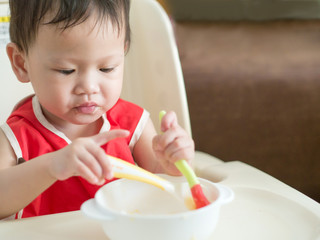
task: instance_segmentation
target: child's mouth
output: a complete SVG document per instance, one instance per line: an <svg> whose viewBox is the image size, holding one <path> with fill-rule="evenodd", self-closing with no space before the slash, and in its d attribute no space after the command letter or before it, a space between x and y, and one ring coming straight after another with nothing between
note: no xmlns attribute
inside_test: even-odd
<svg viewBox="0 0 320 240"><path fill-rule="evenodd" d="M90 114L94 112L95 112L96 108L97 108L97 104L93 103L87 103L83 104L77 107L78 112L85 114Z"/></svg>

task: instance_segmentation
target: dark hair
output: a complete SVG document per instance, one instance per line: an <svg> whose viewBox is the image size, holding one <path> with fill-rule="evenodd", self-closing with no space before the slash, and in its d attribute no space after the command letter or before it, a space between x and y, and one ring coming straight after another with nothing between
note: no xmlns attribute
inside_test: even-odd
<svg viewBox="0 0 320 240"><path fill-rule="evenodd" d="M110 20L115 28L116 26L119 34L123 27L125 30L125 43L129 49L130 42L130 31L129 18L130 0L10 0L9 2L11 15L10 26L10 37L12 42L16 43L20 50L25 52L27 55L29 46L35 41L40 24L59 25L62 31L79 24L83 22L92 14L93 10L98 11L98 16L97 21L102 21L106 19ZM48 13L52 14L52 18L47 20L43 19Z"/></svg>

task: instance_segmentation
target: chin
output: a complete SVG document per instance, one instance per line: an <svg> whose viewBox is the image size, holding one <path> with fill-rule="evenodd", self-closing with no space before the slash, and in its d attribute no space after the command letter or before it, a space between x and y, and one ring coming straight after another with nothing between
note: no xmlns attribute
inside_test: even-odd
<svg viewBox="0 0 320 240"><path fill-rule="evenodd" d="M102 115L98 115L98 117L96 114L94 115L78 116L74 119L73 119L72 123L78 125L85 125L93 123L102 117L100 116Z"/></svg>

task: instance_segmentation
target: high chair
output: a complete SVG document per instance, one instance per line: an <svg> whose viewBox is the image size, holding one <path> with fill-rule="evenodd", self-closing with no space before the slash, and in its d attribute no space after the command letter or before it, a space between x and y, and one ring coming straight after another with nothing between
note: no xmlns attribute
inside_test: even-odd
<svg viewBox="0 0 320 240"><path fill-rule="evenodd" d="M191 135L191 128L187 100L184 83L183 76L174 34L170 20L163 8L156 1L142 0L132 1L130 18L131 20L132 40L129 52L126 57L122 97L143 107L149 111L156 128L160 125L158 118L160 110L172 110L176 112L178 119L180 125ZM202 152L196 151L196 157L203 165L216 163L220 163L221 160Z"/></svg>
<svg viewBox="0 0 320 240"><path fill-rule="evenodd" d="M320 240L320 205L310 198L272 177L242 162L224 162L205 153L197 152L195 159L195 169L198 176L215 182L219 182L228 186L234 191L235 195L234 201L222 207L217 227L211 239L220 240L242 239L249 240L258 239L289 240ZM126 57L123 90L122 97L140 105L149 111L156 127L159 126L158 116L159 110L173 110L177 113L180 124L191 134L191 129L183 77L176 44L170 20L160 5L154 0L132 0L131 15L132 41L129 52ZM28 219L21 221L0 223L0 238L7 239L78 239L106 239L98 225L86 219L79 212L74 212ZM1 50L0 56L2 83L0 90L1 102L1 110L0 121L4 122L15 103L24 96L32 92L31 87L27 88L17 81L13 75L6 56L4 46L0 46ZM7 14L5 6L0 4L0 14ZM41 233L37 232L41 226Z"/></svg>

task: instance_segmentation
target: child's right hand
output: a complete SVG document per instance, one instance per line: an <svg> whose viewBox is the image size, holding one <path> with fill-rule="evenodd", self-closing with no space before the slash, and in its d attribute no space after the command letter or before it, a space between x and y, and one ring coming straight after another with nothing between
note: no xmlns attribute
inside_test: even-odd
<svg viewBox="0 0 320 240"><path fill-rule="evenodd" d="M105 179L112 179L113 175L112 171L112 167L104 150L100 146L116 138L123 138L128 136L129 132L126 130L122 130L113 130L106 132L100 133L91 137L79 138L75 140L69 145L62 149L55 152L49 153L51 162L49 165L49 172L51 176L58 180L64 180L73 176L80 176L87 180L90 183L99 185L104 183Z"/></svg>

